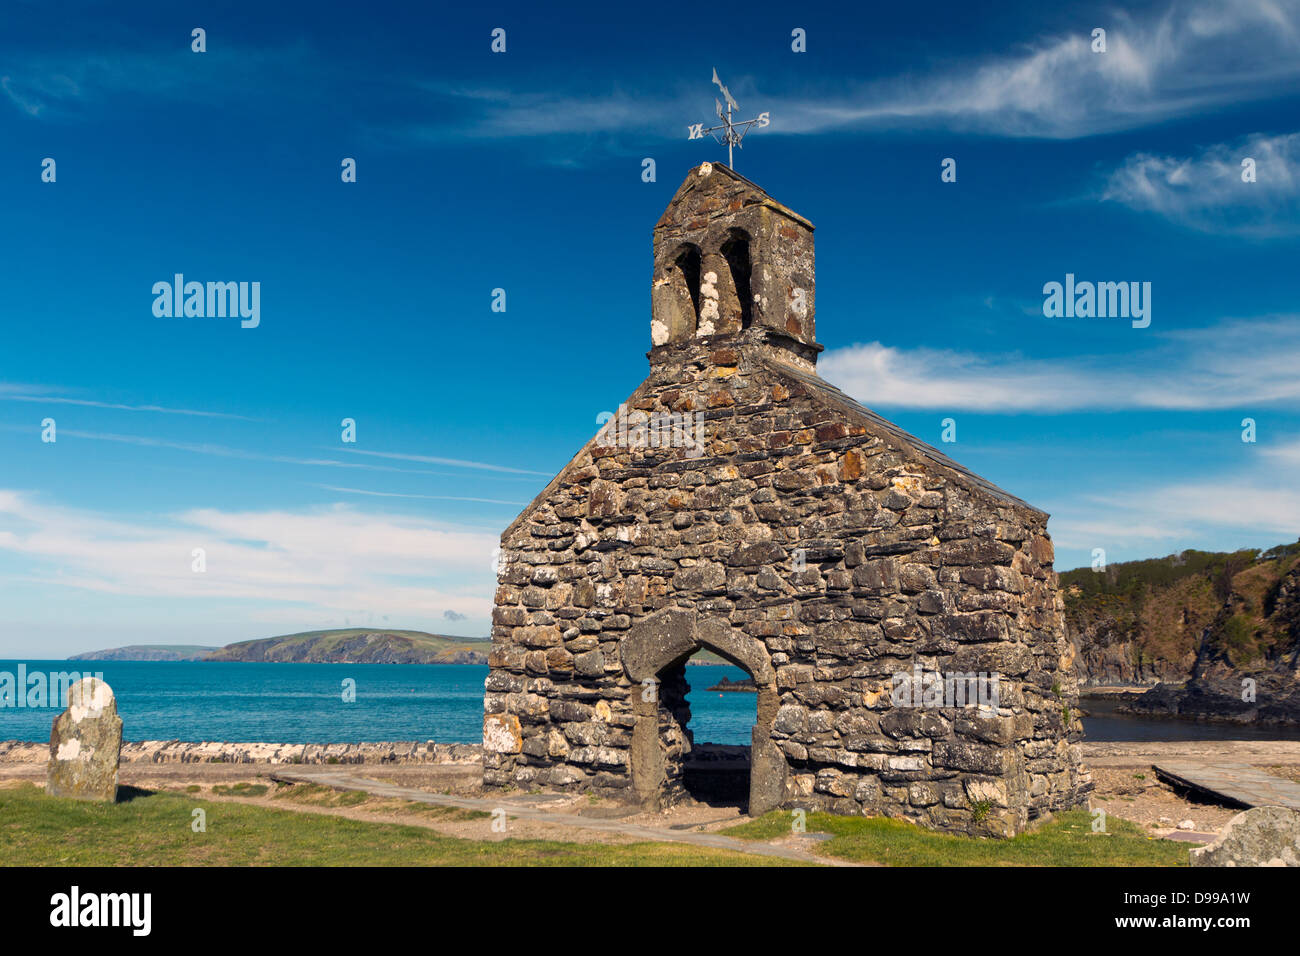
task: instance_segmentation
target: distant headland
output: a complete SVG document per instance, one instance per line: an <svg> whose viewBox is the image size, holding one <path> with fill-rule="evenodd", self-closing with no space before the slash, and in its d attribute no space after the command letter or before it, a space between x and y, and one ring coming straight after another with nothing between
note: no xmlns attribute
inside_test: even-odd
<svg viewBox="0 0 1300 956"><path fill-rule="evenodd" d="M193 645L132 645L74 655L69 660L331 663L487 664L488 640L433 634L422 631L352 628L306 632L239 642L220 647Z"/></svg>

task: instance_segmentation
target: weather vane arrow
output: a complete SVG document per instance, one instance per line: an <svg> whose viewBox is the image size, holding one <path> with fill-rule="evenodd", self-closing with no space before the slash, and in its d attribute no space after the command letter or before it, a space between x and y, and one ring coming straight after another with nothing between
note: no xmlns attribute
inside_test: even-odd
<svg viewBox="0 0 1300 956"><path fill-rule="evenodd" d="M725 112L722 103L715 98L716 113L722 122L717 126L705 128L702 123L688 125L688 140L702 139L705 134L711 134L720 145L725 142L728 147L728 166L734 170L733 148L740 147L745 134L754 127L762 128L770 124L769 112L763 112L755 119L737 122L733 120L733 112L740 109L739 105L732 96L726 86L722 84L714 67L712 82L718 86L726 103Z"/></svg>

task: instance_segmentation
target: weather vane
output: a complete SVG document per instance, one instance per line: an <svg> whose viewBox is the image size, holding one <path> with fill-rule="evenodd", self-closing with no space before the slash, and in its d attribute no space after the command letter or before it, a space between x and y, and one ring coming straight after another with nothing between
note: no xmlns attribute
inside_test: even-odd
<svg viewBox="0 0 1300 956"><path fill-rule="evenodd" d="M707 132L721 145L724 141L728 147L728 166L734 170L733 149L740 146L746 133L753 127L765 127L770 124L769 112L763 112L755 119L734 123L732 116L734 110L740 110L739 105L720 80L714 67L712 82L718 86L726 102L725 112L721 101L715 100L717 115L722 121L721 125L705 129L702 123L689 125L688 140L702 139Z"/></svg>

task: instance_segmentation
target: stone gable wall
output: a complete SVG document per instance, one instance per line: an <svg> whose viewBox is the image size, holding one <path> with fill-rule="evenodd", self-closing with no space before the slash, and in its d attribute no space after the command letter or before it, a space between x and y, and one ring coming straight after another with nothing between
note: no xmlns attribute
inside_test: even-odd
<svg viewBox="0 0 1300 956"><path fill-rule="evenodd" d="M1033 815L1082 802L1090 784L1079 763L1080 722L1045 514L999 498L919 453L896 435L845 414L794 376L786 375L756 334L655 351L650 376L626 403L629 411L703 415L704 447L635 447L590 443L504 535L485 700L485 784L587 790L638 801L632 771L639 685L624 670L624 640L632 628L666 607L684 608L758 642L770 658L780 702L766 734L788 765L780 802L783 806L899 816L942 829L1002 835L1017 832ZM999 710L982 714L974 708L892 706L893 676L918 666L926 672L986 672L999 675ZM676 799L675 772L687 748L679 670L666 670L658 701L658 722L668 781L663 800Z"/></svg>

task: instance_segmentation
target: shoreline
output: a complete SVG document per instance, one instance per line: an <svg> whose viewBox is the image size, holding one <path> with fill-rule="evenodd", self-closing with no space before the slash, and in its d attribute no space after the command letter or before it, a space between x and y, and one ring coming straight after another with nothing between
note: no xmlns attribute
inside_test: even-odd
<svg viewBox="0 0 1300 956"><path fill-rule="evenodd" d="M205 742L157 741L122 742L121 764L176 764L193 763L285 765L310 764L474 764L483 758L482 745L405 741L320 744L206 741ZM1165 759L1176 756L1229 756L1246 762L1300 765L1300 739L1267 739L1259 740L1103 741L1082 741L1085 762L1099 766L1135 766L1150 758ZM7 740L0 742L0 764L45 764L49 757L49 743Z"/></svg>
<svg viewBox="0 0 1300 956"><path fill-rule="evenodd" d="M1157 685L1096 685L1080 686L1078 693L1080 698L1090 697L1095 698L1120 698L1132 696L1140 696Z"/></svg>
<svg viewBox="0 0 1300 956"><path fill-rule="evenodd" d="M158 764L191 763L300 765L336 764L429 764L468 763L482 760L482 744L440 744L433 741L418 742L412 741L314 744L266 742L240 742L208 741L198 742L149 740L145 741L122 741L120 764ZM49 743L8 740L0 742L0 763L44 763L49 757Z"/></svg>

